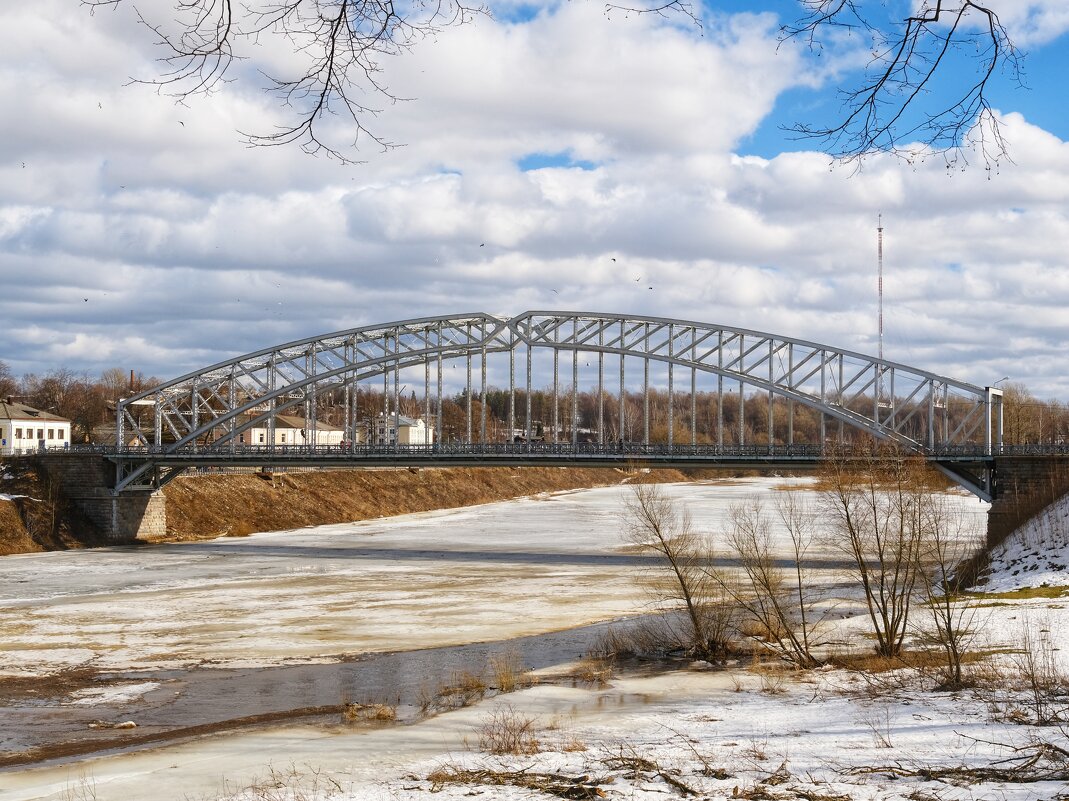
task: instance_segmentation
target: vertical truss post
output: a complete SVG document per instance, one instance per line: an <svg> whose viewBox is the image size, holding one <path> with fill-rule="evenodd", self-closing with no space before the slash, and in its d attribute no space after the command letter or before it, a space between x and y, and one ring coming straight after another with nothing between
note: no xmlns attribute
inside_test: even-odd
<svg viewBox="0 0 1069 801"><path fill-rule="evenodd" d="M425 355L424 360L424 430L428 435L431 431L432 421L432 411L430 389L430 359ZM424 348L426 349L430 347L431 336L429 327L424 327ZM428 444L427 442L428 438L426 434L424 436L424 444Z"/></svg>
<svg viewBox="0 0 1069 801"><path fill-rule="evenodd" d="M599 329L598 342L599 346L598 359L598 444L604 446L604 351L599 349L604 346L604 325L600 325Z"/></svg>
<svg viewBox="0 0 1069 801"><path fill-rule="evenodd" d="M769 388L767 395L767 421L768 437L767 441L770 453L775 440L774 421L774 392ZM768 381L770 385L774 385L774 341L770 338L768 341Z"/></svg>
<svg viewBox="0 0 1069 801"><path fill-rule="evenodd" d="M621 351L619 357L619 392L618 403L619 407L618 420L618 440L621 445L626 441L627 437L626 424L626 407L625 358L624 349L625 324L622 319L620 322L620 345Z"/></svg>
<svg viewBox="0 0 1069 801"><path fill-rule="evenodd" d="M794 401L792 397L787 401L788 413L788 425L787 442L788 446L793 446L794 442ZM794 390L794 343L788 343L788 389Z"/></svg>
<svg viewBox="0 0 1069 801"><path fill-rule="evenodd" d="M883 378L882 366L878 363L873 363L874 373L874 378L873 382L874 388L874 401L873 417L874 423L877 429L881 426L880 407L882 396L881 386Z"/></svg>
<svg viewBox="0 0 1069 801"><path fill-rule="evenodd" d="M1003 402L1003 394L1000 389L995 396L997 409L996 424L996 454L1001 455L1003 449L1004 439Z"/></svg>
<svg viewBox="0 0 1069 801"><path fill-rule="evenodd" d="M949 385L943 382L943 411L942 415L943 419L943 446L949 446L950 431L949 416Z"/></svg>
<svg viewBox="0 0 1069 801"><path fill-rule="evenodd" d="M745 446L745 390L744 383L740 377L739 384L739 446ZM739 373L745 373L745 335L739 334Z"/></svg>
<svg viewBox="0 0 1069 801"><path fill-rule="evenodd" d="M515 419L515 350L517 343L514 331L510 328L508 332L509 340L509 393L508 426L509 430L507 436L507 440L510 444L514 442L516 422Z"/></svg>
<svg viewBox="0 0 1069 801"><path fill-rule="evenodd" d="M472 357L470 345L471 341L471 323L467 323L466 373L466 444L470 445L473 441L472 428Z"/></svg>
<svg viewBox="0 0 1069 801"><path fill-rule="evenodd" d="M197 380L195 377L192 382L191 391L191 415L192 425L191 430L196 431L199 427L199 392ZM197 452L197 438L192 439L192 448L193 452Z"/></svg>
<svg viewBox="0 0 1069 801"><path fill-rule="evenodd" d="M694 366L697 360L696 347L696 328L692 326L691 331L690 358L692 365L691 370L690 407L691 429L691 447L697 446L697 415L696 378L697 372Z"/></svg>
<svg viewBox="0 0 1069 801"><path fill-rule="evenodd" d="M486 401L487 381L487 368L486 325L484 318L480 324L481 345L480 350L481 385L480 386L480 442L484 445L487 441L487 405Z"/></svg>
<svg viewBox="0 0 1069 801"><path fill-rule="evenodd" d="M526 389L525 410L525 431L527 451L531 452L533 432L531 416L532 414L532 391L533 349L529 340L525 345L526 355L526 380L525 385Z"/></svg>
<svg viewBox="0 0 1069 801"><path fill-rule="evenodd" d="M231 412L236 406L235 370L232 366L231 369L228 384L228 406L227 413ZM234 433L236 429L236 417L230 416L228 423L229 443L229 449L231 454L236 453L236 438Z"/></svg>
<svg viewBox="0 0 1069 801"><path fill-rule="evenodd" d="M155 399L154 408L154 443L157 448L162 447L162 432L163 426L162 413L162 406L163 396L158 394ZM116 434L119 439L118 445L122 446L121 435L121 426Z"/></svg>
<svg viewBox="0 0 1069 801"><path fill-rule="evenodd" d="M649 323L646 323L644 333L644 360L643 405L643 446L649 446L650 419L649 384L650 363L649 354L650 344L649 339L650 327Z"/></svg>
<svg viewBox="0 0 1069 801"><path fill-rule="evenodd" d="M844 381L844 358L842 354L838 354L838 398L837 405L842 409L845 400L843 391ZM838 440L840 446L844 445L845 441L843 421L841 417L838 421Z"/></svg>
<svg viewBox="0 0 1069 801"><path fill-rule="evenodd" d="M927 400L928 404L927 437L929 450L934 451L936 439L935 430L935 382L928 378L928 396Z"/></svg>
<svg viewBox="0 0 1069 801"><path fill-rule="evenodd" d="M393 337L393 388L392 395L394 435L394 451L398 452L400 448L400 414L399 391L399 370L400 366L398 330L394 328Z"/></svg>
<svg viewBox="0 0 1069 801"><path fill-rule="evenodd" d="M116 405L116 438L115 445L117 449L122 449L125 444L125 414L126 406L124 401L121 399ZM156 412L157 421L159 420L160 409L157 401ZM157 433L159 431L159 422L157 422ZM117 465L117 467L121 472L121 466Z"/></svg>
<svg viewBox="0 0 1069 801"><path fill-rule="evenodd" d="M579 415L578 398L578 318L573 316L572 323L572 341L573 345L572 354L572 393L571 416L571 440L573 451L576 447L578 442L578 419Z"/></svg>
<svg viewBox="0 0 1069 801"><path fill-rule="evenodd" d="M274 394L277 388L277 368L276 364L277 352L272 352L269 360L268 377L268 390L270 395L267 424L267 445L273 449L276 441L276 429L275 410L277 402L277 398Z"/></svg>
<svg viewBox="0 0 1069 801"><path fill-rule="evenodd" d="M888 419L889 427L893 431L897 424L897 406L895 384L896 375L893 366L889 371L890 375L889 388L889 396L890 414Z"/></svg>
<svg viewBox="0 0 1069 801"><path fill-rule="evenodd" d="M435 421L436 433L435 440L435 444L440 444L443 440L444 423L443 420L444 415L443 404L443 383L444 379L443 375L442 328L442 323L439 321L437 329L436 379L437 389L437 415Z"/></svg>
<svg viewBox="0 0 1069 801"><path fill-rule="evenodd" d="M356 374L355 368L349 372L344 378L343 398L344 410L343 428L346 440L349 442L348 449L352 453L352 444L355 439L355 428L352 417L352 384ZM343 350L345 360L348 365L352 366L354 362L352 342L352 337L345 342Z"/></svg>
<svg viewBox="0 0 1069 801"><path fill-rule="evenodd" d="M311 387L311 405L310 414L306 420L306 425L309 431L309 436L306 436L306 445L313 447L318 445L318 380L313 380ZM318 361L316 351L316 343L312 343L311 348L311 373L314 379L318 371Z"/></svg>
<svg viewBox="0 0 1069 801"><path fill-rule="evenodd" d="M723 377L724 335L723 329L718 329L718 346L717 351L718 365L717 388L718 386L717 409L717 442L718 448L722 451L724 444L723 424L724 420L723 407L724 375Z"/></svg>
<svg viewBox="0 0 1069 801"><path fill-rule="evenodd" d="M557 343L559 342L559 326L554 325L553 334L553 432L553 443L559 442L559 348Z"/></svg>
<svg viewBox="0 0 1069 801"><path fill-rule="evenodd" d="M352 426L350 440L350 451L354 450L357 438L357 432L360 425L359 410L359 374L357 369L354 365L353 376L353 383L351 401L351 422ZM365 434L365 445L370 444L370 428ZM353 349L353 363L356 364L356 348L354 342Z"/></svg>
<svg viewBox="0 0 1069 801"><path fill-rule="evenodd" d="M675 341L673 324L669 324L668 331L668 352L669 356L668 369L668 444L670 449L674 446L674 441L674 356L674 347Z"/></svg>
<svg viewBox="0 0 1069 801"><path fill-rule="evenodd" d="M820 414L820 428L819 432L821 453L823 453L826 446L826 415L823 410L823 406L827 404L826 377L826 370L827 362L825 350L821 350L820 353L821 364L820 369L820 395L822 407Z"/></svg>

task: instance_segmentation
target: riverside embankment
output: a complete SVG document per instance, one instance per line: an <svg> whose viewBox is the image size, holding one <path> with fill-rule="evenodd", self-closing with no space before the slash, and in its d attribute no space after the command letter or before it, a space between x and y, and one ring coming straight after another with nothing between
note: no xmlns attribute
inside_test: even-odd
<svg viewBox="0 0 1069 801"><path fill-rule="evenodd" d="M463 507L549 492L614 485L629 480L668 482L686 481L705 474L685 475L673 469L635 475L612 469L533 468L488 468L333 470L279 473L204 474L181 477L166 487L167 541L186 541L349 522L442 509ZM104 544L103 538L88 519L63 497L61 490L32 459L10 459L0 466L0 555L58 550Z"/></svg>

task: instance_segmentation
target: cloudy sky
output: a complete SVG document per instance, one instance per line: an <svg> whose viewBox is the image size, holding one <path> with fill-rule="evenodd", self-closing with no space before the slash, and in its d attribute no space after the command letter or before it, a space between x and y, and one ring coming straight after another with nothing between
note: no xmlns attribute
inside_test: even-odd
<svg viewBox="0 0 1069 801"><path fill-rule="evenodd" d="M74 0L37 0L0 5L0 320L0 357L18 373L64 367L94 373L112 365L167 378L260 347L343 328L434 314L562 309L662 315L753 328L876 353L876 215L885 225L885 350L887 357L983 385L1008 376L1042 396L1069 399L1065 342L1069 333L1069 121L1064 100L1069 12L1061 0L1000 0L995 4L1027 58L1025 89L1001 77L993 95L1011 155L990 171L975 157L964 171L937 157L910 163L891 157L869 158L859 173L783 133L783 124L832 121L838 87L857 80L858 46L847 41L817 54L777 41L778 27L798 13L791 1L715 3L704 9L702 29L683 20L607 13L598 0L519 5L509 1L384 63L381 78L401 103L372 97L374 134L403 146L384 151L367 142L351 166L289 148L248 148L238 131L265 132L290 118L264 90L258 69L284 71L293 59L277 42L263 41L214 95L181 103L131 79L159 75L153 36L137 25L132 0L92 15ZM166 17L169 0L144 0L135 7Z"/></svg>

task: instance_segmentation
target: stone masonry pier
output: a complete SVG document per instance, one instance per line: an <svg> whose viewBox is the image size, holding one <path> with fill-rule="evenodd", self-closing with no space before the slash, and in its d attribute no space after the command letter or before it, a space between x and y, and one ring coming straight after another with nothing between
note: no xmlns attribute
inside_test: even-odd
<svg viewBox="0 0 1069 801"><path fill-rule="evenodd" d="M162 491L133 491L115 492L115 464L96 454L64 454L55 456L45 455L40 457L41 463L50 476L59 483L62 493L87 515L113 543L120 544L163 537L166 533L166 516L165 499Z"/></svg>

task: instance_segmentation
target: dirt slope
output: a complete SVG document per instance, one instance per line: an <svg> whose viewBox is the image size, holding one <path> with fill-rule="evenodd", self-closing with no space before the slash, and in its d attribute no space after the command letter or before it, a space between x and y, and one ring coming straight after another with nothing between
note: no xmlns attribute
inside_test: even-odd
<svg viewBox="0 0 1069 801"><path fill-rule="evenodd" d="M448 469L326 471L275 475L269 478L251 474L179 478L166 488L169 540L185 540L353 521L399 514L472 505L544 492L617 484L628 476L614 469L510 468L452 468ZM655 471L658 481L682 481L688 479L677 471Z"/></svg>

